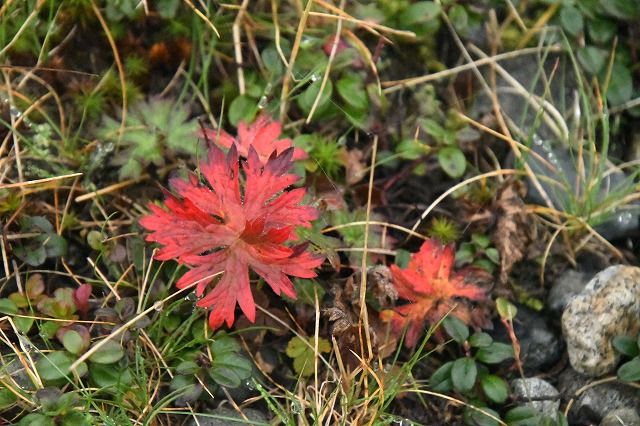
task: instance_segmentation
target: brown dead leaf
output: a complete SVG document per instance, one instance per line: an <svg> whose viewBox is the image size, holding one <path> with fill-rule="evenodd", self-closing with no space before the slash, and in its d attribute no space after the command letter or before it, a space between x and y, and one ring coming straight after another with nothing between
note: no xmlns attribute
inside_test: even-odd
<svg viewBox="0 0 640 426"><path fill-rule="evenodd" d="M347 150L343 148L340 152L340 159L346 170L346 182L348 185L352 185L360 181L365 175L366 166L363 160L364 155L362 151L358 149L353 149Z"/></svg>
<svg viewBox="0 0 640 426"><path fill-rule="evenodd" d="M332 324L331 329L332 336L336 338L342 359L347 368L353 369L360 365L359 357L367 357L362 352L366 339L360 318L359 290L360 286L359 274L355 274L356 280L353 276L348 278L344 285L338 284L333 286L334 300L334 306L323 311L323 313ZM397 292L391 282L391 274L386 266L379 265L369 269L367 278L369 294L373 294L381 309L394 305L397 296ZM388 325L383 323L376 312L367 307L367 312L369 320L369 329L374 355L384 358L392 354L397 346L397 339L389 330Z"/></svg>
<svg viewBox="0 0 640 426"><path fill-rule="evenodd" d="M515 264L524 258L528 247L531 241L531 224L522 199L524 188L523 183L513 180L505 183L503 187L498 190L493 205L493 209L496 219L495 231L493 238L494 243L500 254L500 272L498 282L499 286L504 286L507 282L508 277Z"/></svg>

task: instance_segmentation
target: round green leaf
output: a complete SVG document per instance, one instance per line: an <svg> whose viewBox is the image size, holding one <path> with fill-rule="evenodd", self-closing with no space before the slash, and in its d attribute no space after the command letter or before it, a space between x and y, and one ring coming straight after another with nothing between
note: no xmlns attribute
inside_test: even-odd
<svg viewBox="0 0 640 426"><path fill-rule="evenodd" d="M92 364L89 373L89 377L94 384L101 388L114 387L122 387L129 386L132 381L132 376L130 370L126 368L121 369L116 365L96 364Z"/></svg>
<svg viewBox="0 0 640 426"><path fill-rule="evenodd" d="M443 326L449 335L458 343L462 344L468 339L469 335L469 330L466 324L458 318L453 315L448 315L443 321Z"/></svg>
<svg viewBox="0 0 640 426"><path fill-rule="evenodd" d="M621 365L619 369L617 374L620 379L624 381L640 381L640 357L636 357L631 360Z"/></svg>
<svg viewBox="0 0 640 426"><path fill-rule="evenodd" d="M438 161L443 171L453 178L459 178L464 174L466 167L466 159L463 153L459 148L451 146L449 147L445 147L438 151Z"/></svg>
<svg viewBox="0 0 640 426"><path fill-rule="evenodd" d="M607 93L607 99L611 105L618 105L630 100L633 94L633 82L631 72L628 67L627 67L617 62L613 65Z"/></svg>
<svg viewBox="0 0 640 426"><path fill-rule="evenodd" d="M482 332L477 332L470 337L469 342L472 347L479 348L486 347L490 346L493 340L489 334Z"/></svg>
<svg viewBox="0 0 640 426"><path fill-rule="evenodd" d="M253 120L258 110L258 102L255 100L245 95L241 95L233 100L229 108L228 115L229 121L232 125L237 127L240 121L249 122Z"/></svg>
<svg viewBox="0 0 640 426"><path fill-rule="evenodd" d="M46 381L52 381L64 378L69 374L69 368L74 360L71 355L63 351L55 351L57 352L52 352L43 357L36 362L36 368L40 377Z"/></svg>
<svg viewBox="0 0 640 426"><path fill-rule="evenodd" d="M481 378L480 383L484 393L490 400L496 403L503 403L507 399L508 395L508 386L506 382L501 378L497 376L493 375L487 375Z"/></svg>
<svg viewBox="0 0 640 426"><path fill-rule="evenodd" d="M491 415L498 419L501 417L497 412L487 407L473 404L479 409L473 409L469 407L465 408L464 417L466 424L477 426L498 426L501 424L488 415Z"/></svg>
<svg viewBox="0 0 640 426"><path fill-rule="evenodd" d="M364 87L364 82L362 77L356 74L349 74L336 82L336 89L345 102L357 110L364 110L368 109L368 100L367 93Z"/></svg>
<svg viewBox="0 0 640 426"><path fill-rule="evenodd" d="M106 343L89 357L89 360L94 363L101 364L112 364L120 360L124 355L124 351L122 347L119 342L110 340Z"/></svg>
<svg viewBox="0 0 640 426"><path fill-rule="evenodd" d="M617 336L613 338L612 343L615 349L620 353L627 356L631 357L635 357L640 353L637 340L630 336Z"/></svg>
<svg viewBox="0 0 640 426"><path fill-rule="evenodd" d="M472 358L465 358L456 359L453 363L451 371L451 378L454 388L459 392L469 392L473 387L476 381L477 375L477 367L475 362Z"/></svg>
<svg viewBox="0 0 640 426"><path fill-rule="evenodd" d="M77 355L87 348L87 343L80 334L75 330L69 330L64 333L62 340L63 345L69 352Z"/></svg>
<svg viewBox="0 0 640 426"><path fill-rule="evenodd" d="M580 63L586 72L595 75L599 73L602 69L605 63L607 57L607 53L605 50L592 46L586 46L586 47L579 49L577 53L577 58Z"/></svg>
<svg viewBox="0 0 640 426"><path fill-rule="evenodd" d="M226 387L233 388L238 387L243 381L251 376L252 368L251 362L244 357L236 353L228 352L220 356L215 357L212 366L208 371L211 378L219 384Z"/></svg>
<svg viewBox="0 0 640 426"><path fill-rule="evenodd" d="M297 99L298 104L305 114L309 113L320 90L322 78L318 78L308 86L306 89ZM333 86L330 79L327 82L320 97L317 108L317 112L320 112L329 105L333 91Z"/></svg>
<svg viewBox="0 0 640 426"><path fill-rule="evenodd" d="M17 314L18 312L18 308L14 301L10 299L6 298L2 298L1 300L0 298L0 313L4 314L13 315Z"/></svg>
<svg viewBox="0 0 640 426"><path fill-rule="evenodd" d="M574 36L578 35L582 32L584 25L584 20L582 15L579 10L575 7L570 5L566 5L562 7L560 14L560 20L563 28L570 34Z"/></svg>

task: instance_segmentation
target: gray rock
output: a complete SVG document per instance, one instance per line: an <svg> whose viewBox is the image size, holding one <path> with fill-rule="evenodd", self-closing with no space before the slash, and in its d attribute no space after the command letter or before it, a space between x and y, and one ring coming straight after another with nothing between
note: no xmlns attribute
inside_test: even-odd
<svg viewBox="0 0 640 426"><path fill-rule="evenodd" d="M561 314L571 299L581 293L584 289L592 275L570 269L562 274L553 284L549 293L547 301L547 308L552 312L556 314Z"/></svg>
<svg viewBox="0 0 640 426"><path fill-rule="evenodd" d="M517 315L514 320L514 331L520 343L521 353L521 360L524 367L525 373L534 373L554 365L561 357L563 348L559 334L556 330L549 325L547 320L542 314L522 305L517 305L518 311ZM494 334L497 340L502 341L509 342L509 337L504 327L500 324L495 327L499 332Z"/></svg>
<svg viewBox="0 0 640 426"><path fill-rule="evenodd" d="M632 387L619 382L610 382L584 388L594 381L590 377L580 374L569 368L559 376L558 387L566 402L573 398L575 402L572 406L569 419L571 423L597 423L613 410L631 408L637 411L640 407L640 391ZM575 395L578 390L582 390L581 394Z"/></svg>
<svg viewBox="0 0 640 426"><path fill-rule="evenodd" d="M571 300L562 315L562 330L566 343L570 362L575 371L594 377L609 373L614 369L619 360L619 355L613 350L612 339L618 335L636 335L640 327L640 268L629 266L620 265L610 267L599 273L589 282L582 293Z"/></svg>
<svg viewBox="0 0 640 426"><path fill-rule="evenodd" d="M250 408L242 409L242 413L246 416L246 420L234 409L226 407L219 407L206 414L202 413L196 414L197 422L192 416L189 426L228 426L251 425L269 425L269 421L263 412Z"/></svg>
<svg viewBox="0 0 640 426"><path fill-rule="evenodd" d="M513 395L518 399L522 401L530 401L525 404L531 407L544 416L555 417L560 407L559 393L557 389L547 382L539 378L531 377L532 378L516 379L512 380L511 385Z"/></svg>
<svg viewBox="0 0 640 426"><path fill-rule="evenodd" d="M601 421L600 426L640 426L640 417L635 409L627 408L620 408L612 411L605 416Z"/></svg>

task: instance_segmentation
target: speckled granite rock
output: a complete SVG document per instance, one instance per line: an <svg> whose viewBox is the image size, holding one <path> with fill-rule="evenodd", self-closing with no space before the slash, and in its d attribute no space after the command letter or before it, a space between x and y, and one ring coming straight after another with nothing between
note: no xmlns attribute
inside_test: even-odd
<svg viewBox="0 0 640 426"><path fill-rule="evenodd" d="M637 412L633 409L627 408L620 409L614 410L607 414L601 421L600 426L640 426L640 417Z"/></svg>
<svg viewBox="0 0 640 426"><path fill-rule="evenodd" d="M618 356L613 349L612 340L616 335L635 335L640 328L640 268L628 266L619 265L610 267L599 273L588 283L583 292L571 300L562 315L562 330L566 343L571 365L578 372L594 377L611 372L618 362Z"/></svg>
<svg viewBox="0 0 640 426"><path fill-rule="evenodd" d="M514 397L521 401L526 401L531 400L530 402L526 402L526 404L545 416L554 417L557 413L560 406L559 393L557 389L547 382L539 378L531 377L531 378L517 379L511 380L511 386Z"/></svg>

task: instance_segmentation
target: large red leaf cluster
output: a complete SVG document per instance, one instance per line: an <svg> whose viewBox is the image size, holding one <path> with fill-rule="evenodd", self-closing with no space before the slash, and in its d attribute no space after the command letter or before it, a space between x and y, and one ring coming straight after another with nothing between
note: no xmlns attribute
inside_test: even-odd
<svg viewBox="0 0 640 426"><path fill-rule="evenodd" d="M433 239L424 242L419 251L413 254L406 269L402 269L395 265L390 267L399 298L406 300L409 303L396 307L390 314L391 325L395 333L400 333L407 327L405 345L410 348L416 344L426 327L426 323L435 324L453 309L451 314L459 318L466 323L474 322L473 313L470 307L464 300L480 301L486 299L486 291L482 288L471 283L471 279L484 278L479 270L469 268L454 272L453 267L455 256L454 245L444 245ZM389 312L383 312L382 317L388 320Z"/></svg>
<svg viewBox="0 0 640 426"><path fill-rule="evenodd" d="M296 240L295 230L297 226L309 227L318 214L312 206L301 205L305 192L304 187L285 191L300 178L289 173L294 155L294 148L271 144L280 134L280 125L260 120L253 128L241 124L239 140L229 142L230 149L226 155L219 147L211 145L207 159L200 164L203 183L192 173L187 180L176 178L170 179L170 186L174 193L166 193L165 208L150 204L151 213L140 220L140 224L150 232L146 241L157 242L162 246L155 256L159 260L175 260L192 268L177 281L177 288L185 288L196 283L196 296L201 297L196 306L210 309L209 323L214 330L226 322L227 326L233 325L236 303L252 323L255 319L256 309L250 286L249 268L264 279L276 294L295 298L296 294L289 276L308 278L316 276L314 271L323 261L322 256L308 252L305 244L289 245ZM248 157L240 168L239 149ZM250 139L259 145L257 149L252 143L243 145ZM269 155L263 156L269 146Z"/></svg>

